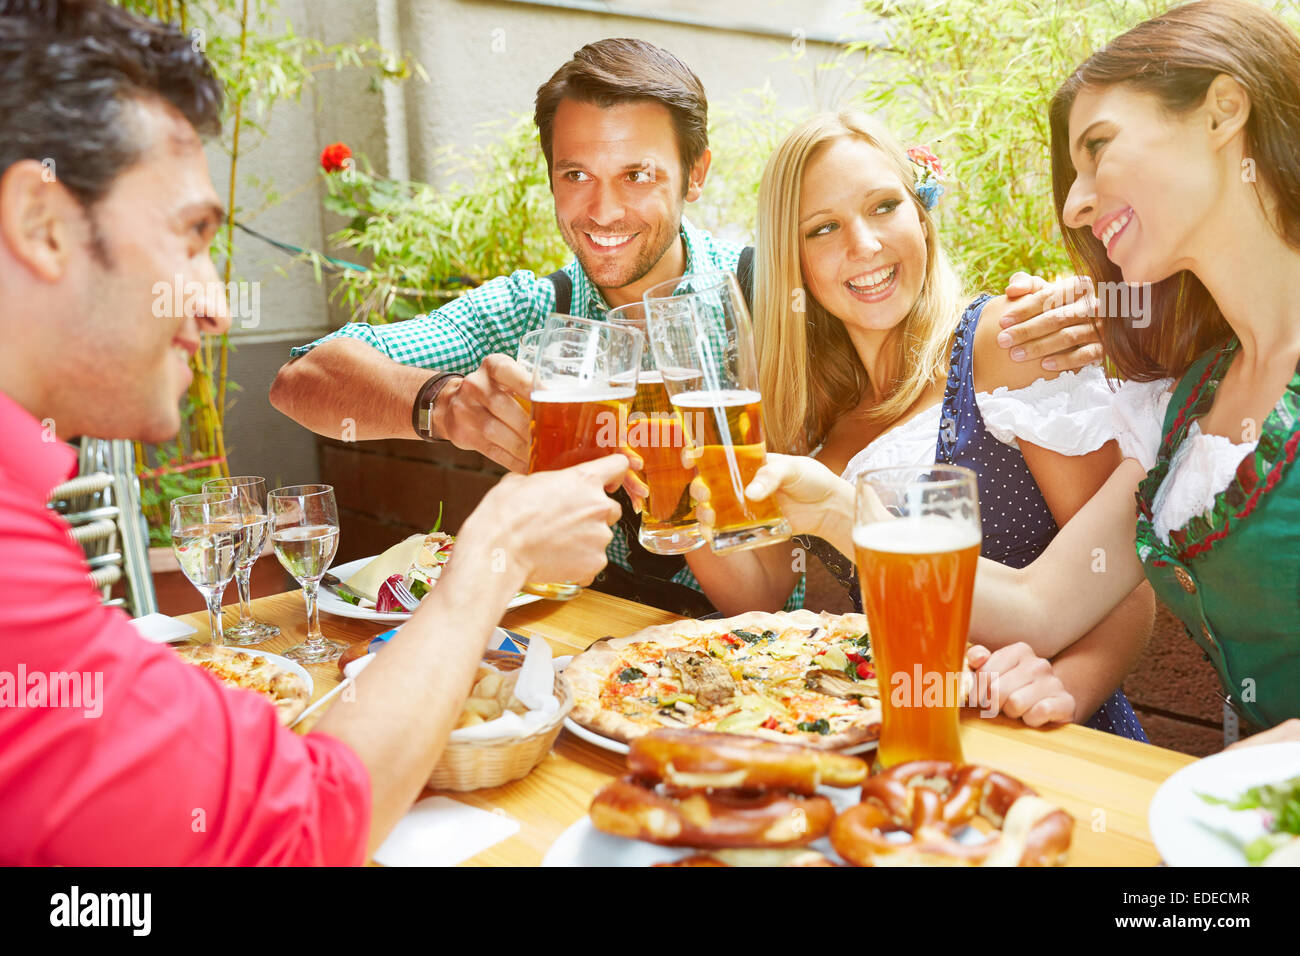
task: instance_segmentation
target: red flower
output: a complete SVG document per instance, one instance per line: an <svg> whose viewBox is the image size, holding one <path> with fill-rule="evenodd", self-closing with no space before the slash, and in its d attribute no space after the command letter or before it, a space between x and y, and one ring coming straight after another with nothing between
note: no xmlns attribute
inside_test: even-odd
<svg viewBox="0 0 1300 956"><path fill-rule="evenodd" d="M938 158L927 146L919 145L908 149L907 154L913 162L931 170L937 178L942 178L943 170Z"/></svg>
<svg viewBox="0 0 1300 956"><path fill-rule="evenodd" d="M325 147L320 156L320 163L323 169L329 173L340 171L346 168L345 161L350 159L352 155L350 148L342 142L336 142Z"/></svg>

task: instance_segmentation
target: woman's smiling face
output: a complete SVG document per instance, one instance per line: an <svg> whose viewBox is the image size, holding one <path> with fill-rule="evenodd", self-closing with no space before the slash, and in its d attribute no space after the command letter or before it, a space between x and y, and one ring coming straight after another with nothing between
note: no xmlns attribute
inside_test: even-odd
<svg viewBox="0 0 1300 956"><path fill-rule="evenodd" d="M889 331L905 319L920 295L925 279L927 253L925 229L916 206L895 170L880 151L862 139L846 136L832 141L816 153L804 169L799 207L800 265L808 293L851 330Z"/></svg>
<svg viewBox="0 0 1300 956"><path fill-rule="evenodd" d="M1063 220L1069 228L1090 230L1105 248L1106 257L1120 267L1126 282L1157 282L1191 265L1201 228L1220 196L1221 158L1208 142L1209 120L1201 108L1181 116L1164 112L1154 96L1123 85L1081 90L1071 108L1069 120L1070 155L1077 173L1063 208Z"/></svg>

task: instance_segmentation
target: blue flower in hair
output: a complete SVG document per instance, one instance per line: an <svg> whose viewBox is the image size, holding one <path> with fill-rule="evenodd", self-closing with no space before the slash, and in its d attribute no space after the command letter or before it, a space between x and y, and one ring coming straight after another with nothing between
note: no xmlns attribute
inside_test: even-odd
<svg viewBox="0 0 1300 956"><path fill-rule="evenodd" d="M943 171L940 161L928 147L921 145L908 148L907 154L916 169L915 191L927 210L933 210L946 189L942 185Z"/></svg>

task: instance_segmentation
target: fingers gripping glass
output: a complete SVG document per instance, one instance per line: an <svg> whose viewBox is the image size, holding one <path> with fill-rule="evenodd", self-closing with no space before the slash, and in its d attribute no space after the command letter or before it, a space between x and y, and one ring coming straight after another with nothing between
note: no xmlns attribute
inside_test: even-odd
<svg viewBox="0 0 1300 956"><path fill-rule="evenodd" d="M690 552L704 543L688 489L697 469L685 465L683 458L686 441L681 415L671 404L662 376L649 349L643 349L637 392L628 421L627 439L629 446L639 454L645 464L640 476L648 489L638 535L641 545L652 553L675 554ZM615 325L636 329L644 337L646 333L645 303L637 302L615 308L607 314L606 321Z"/></svg>
<svg viewBox="0 0 1300 956"><path fill-rule="evenodd" d="M685 276L655 286L644 295L649 343L672 405L679 412L715 517L712 549L719 553L764 546L790 538L790 526L772 499L751 503L743 491L766 460L761 400L750 319L735 277L727 272Z"/></svg>
<svg viewBox="0 0 1300 956"><path fill-rule="evenodd" d="M549 319L534 359L530 437L529 473L559 470L623 450L628 416L636 391L642 344L640 334L627 328L556 314ZM527 583L524 591L553 599L569 599L581 592L581 586L575 582Z"/></svg>

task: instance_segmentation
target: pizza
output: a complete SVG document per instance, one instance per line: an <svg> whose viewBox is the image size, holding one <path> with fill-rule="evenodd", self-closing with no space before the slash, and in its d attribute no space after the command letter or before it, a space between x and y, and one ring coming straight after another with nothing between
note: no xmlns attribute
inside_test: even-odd
<svg viewBox="0 0 1300 956"><path fill-rule="evenodd" d="M234 648L209 644L195 645L191 644L177 648L177 653L182 659L203 669L228 686L252 690L266 697L276 709L280 724L287 726L292 723L307 706L310 694L300 675L277 664L271 659Z"/></svg>
<svg viewBox="0 0 1300 956"><path fill-rule="evenodd" d="M626 637L603 639L575 657L563 672L575 702L570 718L602 736L626 743L660 727L691 728L748 734L833 750L878 739L881 715L865 615L835 615L804 610L778 613L752 612L721 620L687 620L651 627Z"/></svg>

